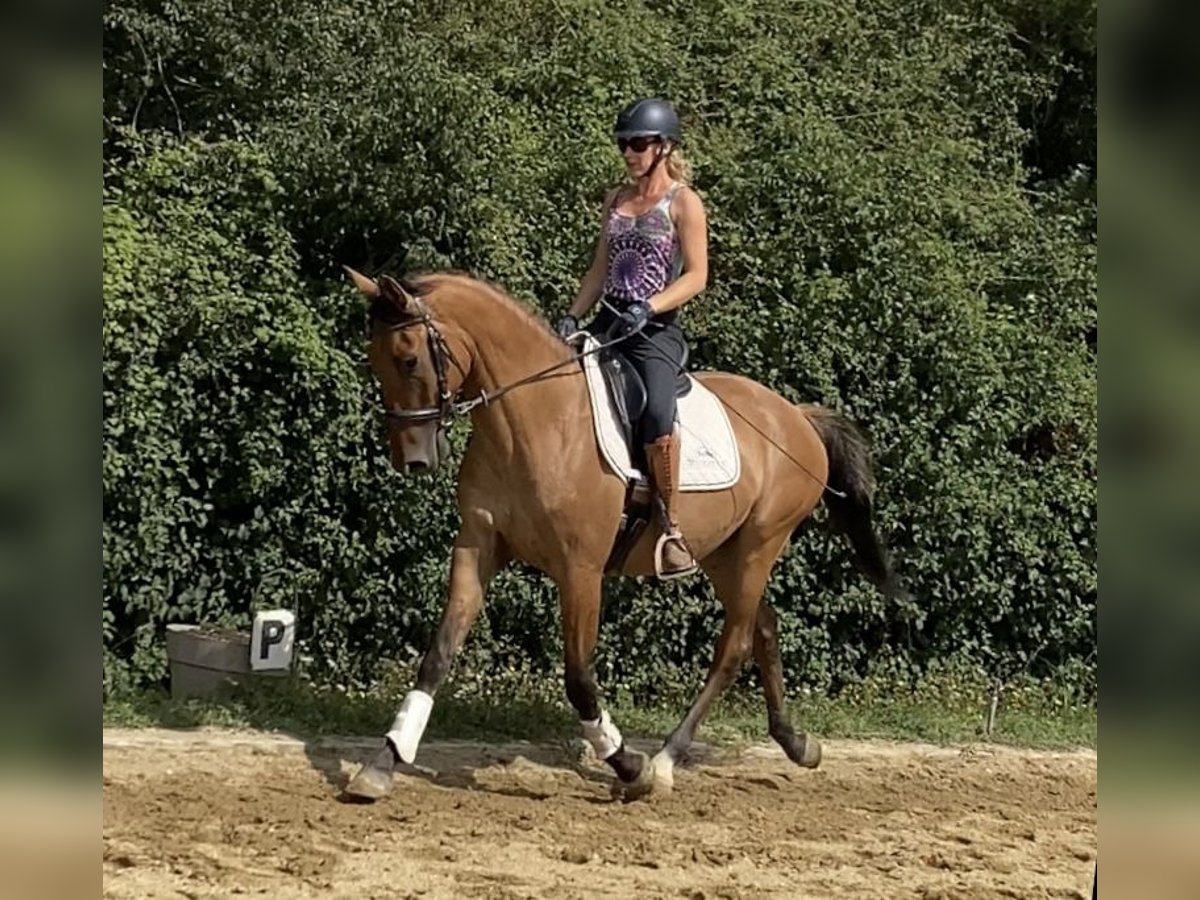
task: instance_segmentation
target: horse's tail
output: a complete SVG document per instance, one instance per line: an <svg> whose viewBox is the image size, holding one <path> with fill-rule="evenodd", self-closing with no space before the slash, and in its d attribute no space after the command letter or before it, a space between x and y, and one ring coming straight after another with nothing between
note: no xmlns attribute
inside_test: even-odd
<svg viewBox="0 0 1200 900"><path fill-rule="evenodd" d="M868 445L858 428L843 414L820 406L804 405L799 407L815 427L825 446L829 462L828 486L846 496L840 496L830 491L824 493L833 529L847 536L859 565L875 585L888 597L906 600L910 597L889 562L886 550L874 527L872 517L872 501L875 485Z"/></svg>

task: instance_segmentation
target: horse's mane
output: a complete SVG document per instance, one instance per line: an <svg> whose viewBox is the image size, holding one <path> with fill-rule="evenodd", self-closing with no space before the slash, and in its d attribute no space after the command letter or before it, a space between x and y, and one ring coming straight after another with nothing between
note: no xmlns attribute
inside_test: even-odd
<svg viewBox="0 0 1200 900"><path fill-rule="evenodd" d="M402 287L430 303L435 308L443 304L452 309L455 303L454 295L459 292L481 293L493 302L513 312L559 350L565 351L565 347L558 341L548 321L542 316L508 294L500 285L459 270L439 270L408 273L401 279Z"/></svg>

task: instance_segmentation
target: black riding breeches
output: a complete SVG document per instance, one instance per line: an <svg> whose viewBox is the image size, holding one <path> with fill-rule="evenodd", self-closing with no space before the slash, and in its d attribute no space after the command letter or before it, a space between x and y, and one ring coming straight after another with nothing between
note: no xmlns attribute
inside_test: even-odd
<svg viewBox="0 0 1200 900"><path fill-rule="evenodd" d="M659 324L651 320L644 329L613 347L631 364L641 377L646 389L647 403L640 425L643 444L650 444L657 438L671 433L676 419L676 391L677 377L685 355L686 345L682 330L676 324ZM602 328L607 324L603 320L606 316L599 316L600 322L594 323Z"/></svg>

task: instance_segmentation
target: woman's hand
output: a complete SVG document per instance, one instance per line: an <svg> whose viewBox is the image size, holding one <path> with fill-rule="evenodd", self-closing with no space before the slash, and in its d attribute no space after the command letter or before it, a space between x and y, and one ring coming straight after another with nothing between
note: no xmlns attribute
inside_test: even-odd
<svg viewBox="0 0 1200 900"><path fill-rule="evenodd" d="M579 326L578 319L573 315L569 313L559 319L556 328L559 335L564 341L574 334L579 331Z"/></svg>
<svg viewBox="0 0 1200 900"><path fill-rule="evenodd" d="M649 303L635 303L628 306L620 315L610 330L610 335L616 338L624 338L643 330L651 314Z"/></svg>

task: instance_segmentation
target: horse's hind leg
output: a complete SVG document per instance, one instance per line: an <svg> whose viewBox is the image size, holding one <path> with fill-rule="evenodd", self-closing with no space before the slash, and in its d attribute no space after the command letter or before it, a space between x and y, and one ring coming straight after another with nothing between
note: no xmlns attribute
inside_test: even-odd
<svg viewBox="0 0 1200 900"><path fill-rule="evenodd" d="M693 705L637 780L626 792L627 799L634 799L656 791L665 793L671 789L673 782L673 767L693 742L696 729L706 716L711 705L735 679L752 652L758 607L772 568L790 533L790 528L766 540L744 532L700 562L709 576L725 611L724 624L705 684Z"/></svg>
<svg viewBox="0 0 1200 900"><path fill-rule="evenodd" d="M821 748L819 742L804 733L797 734L789 720L786 708L782 666L779 648L777 615L769 604L763 602L759 605L753 643L753 654L759 670L767 706L769 733L793 762L804 767L816 768L821 760Z"/></svg>

